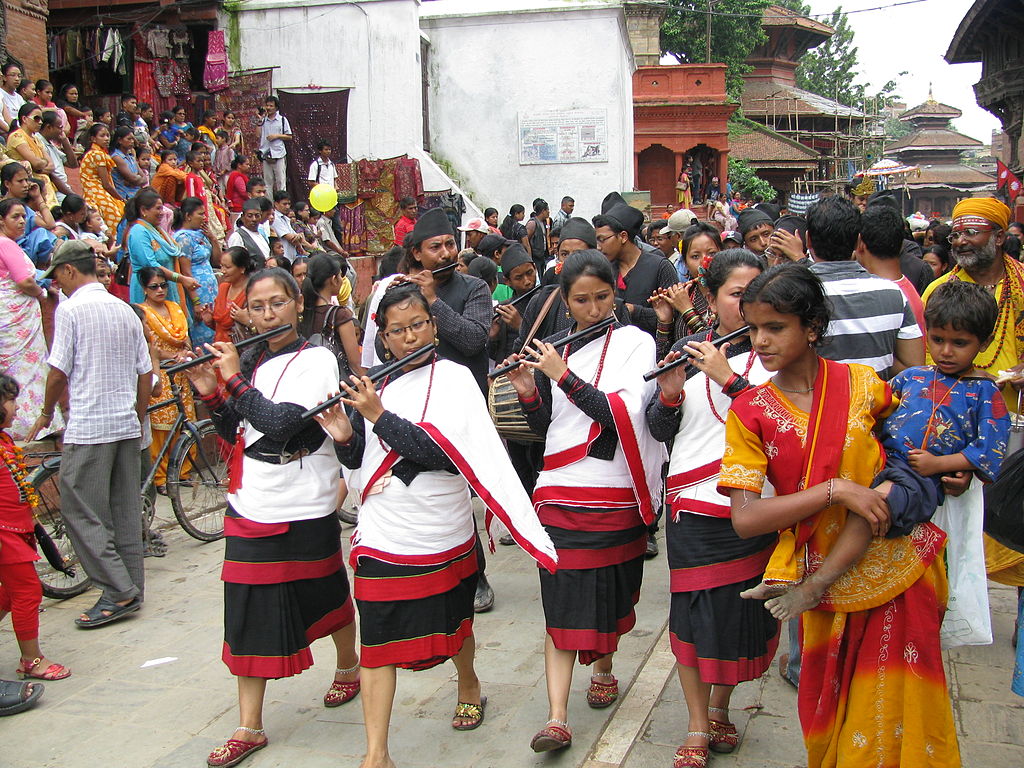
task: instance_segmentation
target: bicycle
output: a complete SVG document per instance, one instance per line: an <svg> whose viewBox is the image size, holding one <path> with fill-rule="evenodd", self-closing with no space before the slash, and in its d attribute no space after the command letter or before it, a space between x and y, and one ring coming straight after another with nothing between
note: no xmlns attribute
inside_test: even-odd
<svg viewBox="0 0 1024 768"><path fill-rule="evenodd" d="M171 378L172 398L148 406L147 413L175 404L178 414L171 428L171 434L160 450L140 488L143 516L143 527L147 544L151 541L151 527L155 511L154 497L156 469L168 454L167 491L176 520L189 535L203 542L215 541L223 537L224 515L226 508L227 466L217 443L217 432L210 419L194 422L188 418L179 384ZM59 474L61 455L53 452L26 456L42 460L31 475L31 483L41 498L35 513L36 519L44 527L73 573L69 575L53 567L44 559L36 563L45 596L63 600L88 590L90 582L80 565L60 513Z"/></svg>

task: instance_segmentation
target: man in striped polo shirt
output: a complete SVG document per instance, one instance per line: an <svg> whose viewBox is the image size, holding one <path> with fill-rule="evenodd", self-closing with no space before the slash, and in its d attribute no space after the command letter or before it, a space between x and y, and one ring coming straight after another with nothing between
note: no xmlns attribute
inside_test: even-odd
<svg viewBox="0 0 1024 768"><path fill-rule="evenodd" d="M821 280L832 307L826 342L819 351L822 356L839 362L865 364L886 379L907 367L923 365L925 361L924 338L911 307L900 288L889 281L871 274L852 258L859 235L861 214L851 202L839 196L830 196L816 203L808 211L807 247L813 258L810 268Z"/></svg>

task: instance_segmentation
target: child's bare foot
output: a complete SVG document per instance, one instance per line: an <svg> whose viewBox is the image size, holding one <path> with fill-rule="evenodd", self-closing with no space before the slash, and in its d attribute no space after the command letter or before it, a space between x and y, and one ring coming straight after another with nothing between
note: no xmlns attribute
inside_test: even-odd
<svg viewBox="0 0 1024 768"><path fill-rule="evenodd" d="M787 587L780 585L769 585L764 582L762 582L755 587L740 592L740 598L749 599L765 600L782 595L786 592Z"/></svg>
<svg viewBox="0 0 1024 768"><path fill-rule="evenodd" d="M778 620L785 621L796 618L800 613L815 608L821 601L823 593L807 582L795 586L783 594L768 600L765 604L766 609Z"/></svg>

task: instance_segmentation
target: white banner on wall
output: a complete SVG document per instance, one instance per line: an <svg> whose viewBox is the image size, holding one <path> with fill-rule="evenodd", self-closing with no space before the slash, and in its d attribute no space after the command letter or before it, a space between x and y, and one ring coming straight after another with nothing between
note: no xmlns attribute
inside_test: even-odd
<svg viewBox="0 0 1024 768"><path fill-rule="evenodd" d="M519 165L601 162L609 162L607 131L607 109L580 109L529 113L519 113Z"/></svg>

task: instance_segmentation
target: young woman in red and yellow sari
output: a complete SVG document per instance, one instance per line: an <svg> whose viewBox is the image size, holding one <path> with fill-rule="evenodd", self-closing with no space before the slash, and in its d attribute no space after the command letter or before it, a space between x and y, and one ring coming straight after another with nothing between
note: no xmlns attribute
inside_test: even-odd
<svg viewBox="0 0 1024 768"><path fill-rule="evenodd" d="M858 514L870 524L875 537L863 558L834 583L818 607L802 614L803 666L798 701L810 768L856 768L926 765L932 768L959 768L960 759L940 650L939 630L948 590L941 554L946 536L932 523L918 524L908 536L884 538L890 518L884 495L868 486L883 465L883 453L872 432L877 422L896 407L890 388L865 366L840 364L819 358L815 349L829 320L826 300L818 279L802 265L784 264L753 280L744 295L743 308L755 352L774 378L736 398L727 418L725 451L718 488L730 496L733 525L742 537L780 531L780 544L766 570L766 579L796 581L817 569L834 546L848 514ZM775 488L775 498L760 497L766 481Z"/></svg>

